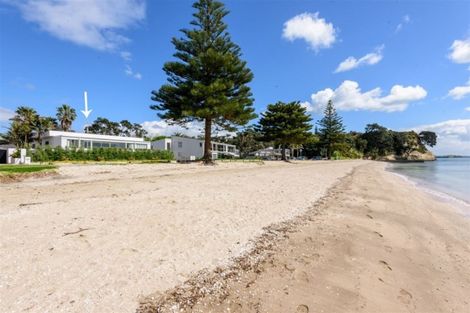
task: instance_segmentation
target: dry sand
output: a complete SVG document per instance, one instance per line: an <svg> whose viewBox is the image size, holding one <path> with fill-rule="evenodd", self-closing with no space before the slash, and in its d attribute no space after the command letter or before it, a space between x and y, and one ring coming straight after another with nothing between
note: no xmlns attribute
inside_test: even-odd
<svg viewBox="0 0 470 313"><path fill-rule="evenodd" d="M363 162L359 161L339 162L305 162L300 164L270 163L264 165L252 164L224 164L214 167L170 164L152 165L72 165L60 167L60 176L0 185L0 312L134 312L143 296L170 288L188 279L196 271L226 264L230 258L240 255L249 247L250 239L261 234L263 227L289 219L303 213L333 185Z"/></svg>
<svg viewBox="0 0 470 313"><path fill-rule="evenodd" d="M400 178L383 170L384 164L369 163L356 168L353 174L345 178L308 212L288 222L270 227L265 234L256 241L255 249L245 257L237 259L231 267L210 273L202 273L182 285L163 294L156 294L142 303L140 312L168 312L182 308L181 312L267 312L271 313L300 312L381 312L396 313L401 312L444 313L453 312L470 313L470 221L449 204L438 201ZM191 309L184 309L186 304Z"/></svg>

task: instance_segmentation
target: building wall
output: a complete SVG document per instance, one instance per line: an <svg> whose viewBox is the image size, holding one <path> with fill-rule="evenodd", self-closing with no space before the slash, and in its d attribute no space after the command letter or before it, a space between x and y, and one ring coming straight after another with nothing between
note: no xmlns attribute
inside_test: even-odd
<svg viewBox="0 0 470 313"><path fill-rule="evenodd" d="M203 157L204 147L204 141L202 140L174 136L171 139L171 150L173 151L174 157L178 160L184 160L199 159Z"/></svg>
<svg viewBox="0 0 470 313"><path fill-rule="evenodd" d="M41 146L57 147L68 148L85 148L87 149L92 148L99 143L103 143L107 146L114 146L119 148L136 149L150 149L151 147L150 142L145 141L141 138L126 137L103 135L79 133L56 131L51 131L42 138ZM69 141L71 140L75 141L73 146L69 146Z"/></svg>

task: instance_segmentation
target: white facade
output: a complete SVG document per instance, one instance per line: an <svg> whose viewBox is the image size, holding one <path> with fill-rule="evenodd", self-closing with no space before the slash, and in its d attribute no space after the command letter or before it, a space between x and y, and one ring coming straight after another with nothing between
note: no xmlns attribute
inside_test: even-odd
<svg viewBox="0 0 470 313"><path fill-rule="evenodd" d="M171 150L176 160L181 161L193 161L202 158L204 153L204 140L175 136L152 142L152 149L161 150ZM212 158L217 159L223 156L239 157L239 151L237 150L235 145L225 144L226 143L211 142L212 146Z"/></svg>
<svg viewBox="0 0 470 313"><path fill-rule="evenodd" d="M42 137L40 145L44 147L49 146L53 148L55 147L70 148L82 148L86 149L101 148L110 148L108 147L116 148L137 150L142 149L151 149L151 144L142 138L104 135L86 133L55 131L48 131Z"/></svg>

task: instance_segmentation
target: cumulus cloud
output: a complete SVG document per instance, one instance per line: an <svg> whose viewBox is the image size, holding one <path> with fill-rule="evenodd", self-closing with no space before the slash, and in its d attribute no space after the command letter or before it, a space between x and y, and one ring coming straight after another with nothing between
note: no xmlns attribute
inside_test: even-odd
<svg viewBox="0 0 470 313"><path fill-rule="evenodd" d="M134 78L141 81L142 77L141 73L137 72L133 72L135 71L128 65L126 65L125 70L126 71L124 71L127 76Z"/></svg>
<svg viewBox="0 0 470 313"><path fill-rule="evenodd" d="M470 94L470 80L463 86L458 86L452 89L448 92L448 96L454 99L455 100L459 100Z"/></svg>
<svg viewBox="0 0 470 313"><path fill-rule="evenodd" d="M73 0L21 0L13 3L19 8L24 19L28 21L36 24L43 30L60 39L68 41L102 51L114 51L123 44L131 40L118 32L126 29L144 19L146 8L144 0L85 0L81 1Z"/></svg>
<svg viewBox="0 0 470 313"><path fill-rule="evenodd" d="M142 123L142 127L148 132L150 136L170 136L176 133L180 133L187 136L194 137L198 137L204 134L204 123L196 121L186 123L184 126L178 125L171 125L168 121L164 120L160 120L158 121L146 121ZM230 136L236 133L220 130L215 125L212 129L212 133L214 137L221 136Z"/></svg>
<svg viewBox="0 0 470 313"><path fill-rule="evenodd" d="M436 146L433 150L437 155L448 154L470 155L470 119L456 119L454 120L449 120L433 124L417 126L412 128L414 130L418 132L426 130L435 132L438 137L438 142Z"/></svg>
<svg viewBox="0 0 470 313"><path fill-rule="evenodd" d="M470 36L469 38L462 40L455 40L453 43L450 48L451 52L448 56L453 62L461 64L470 63Z"/></svg>
<svg viewBox="0 0 470 313"><path fill-rule="evenodd" d="M7 122L12 118L14 117L15 113L11 110L6 108L0 107L0 122Z"/></svg>
<svg viewBox="0 0 470 313"><path fill-rule="evenodd" d="M203 128L203 124L198 122L191 122L187 123L184 127L179 125L172 125L163 119L158 121L146 121L142 123L142 127L148 132L150 136L170 136L176 133L181 133L188 136L196 137L202 134Z"/></svg>
<svg viewBox="0 0 470 313"><path fill-rule="evenodd" d="M409 15L406 15L402 17L401 21L397 26L395 30L395 33L397 33L401 31L406 24L410 23L411 19Z"/></svg>
<svg viewBox="0 0 470 313"><path fill-rule="evenodd" d="M380 111L388 112L403 111L407 108L410 102L420 100L426 97L427 93L425 89L419 85L413 86L394 85L391 89L388 95L382 96L382 92L381 88L377 88L364 92L360 88L358 83L354 81L346 80L335 90L328 88L319 91L311 95L311 103L302 103L310 111L321 111L329 100L332 100L335 106L338 110L349 111L357 111L361 110Z"/></svg>
<svg viewBox="0 0 470 313"><path fill-rule="evenodd" d="M364 65L372 65L376 64L382 60L383 56L382 50L383 52L384 45L377 47L374 52L369 53L358 59L351 56L346 59L340 63L335 71L335 73L343 72L351 70Z"/></svg>
<svg viewBox="0 0 470 313"><path fill-rule="evenodd" d="M303 13L292 18L285 22L282 37L290 41L293 41L297 39L302 39L306 41L313 50L317 51L322 48L329 48L336 40L336 31L332 23L327 23L325 19L320 17L318 12L314 13Z"/></svg>
<svg viewBox="0 0 470 313"><path fill-rule="evenodd" d="M470 112L470 106L468 107L466 107L465 110L466 111Z"/></svg>

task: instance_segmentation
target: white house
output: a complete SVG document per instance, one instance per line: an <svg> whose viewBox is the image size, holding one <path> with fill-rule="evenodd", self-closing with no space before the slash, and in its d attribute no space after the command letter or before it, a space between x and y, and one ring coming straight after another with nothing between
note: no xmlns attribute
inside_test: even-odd
<svg viewBox="0 0 470 313"><path fill-rule="evenodd" d="M175 136L152 142L152 149L163 150L168 150L172 151L175 158L180 161L195 160L202 158L204 153L204 140ZM239 157L239 152L236 148L236 146L224 143L215 142L211 142L212 146L212 158L217 159L224 156L235 157Z"/></svg>
<svg viewBox="0 0 470 313"><path fill-rule="evenodd" d="M55 147L70 148L82 148L86 149L101 148L109 148L109 147L135 150L144 149L150 149L151 145L150 142L146 141L142 138L116 136L85 133L58 131L52 130L45 133L42 137L40 144L43 147L49 146L53 148Z"/></svg>

